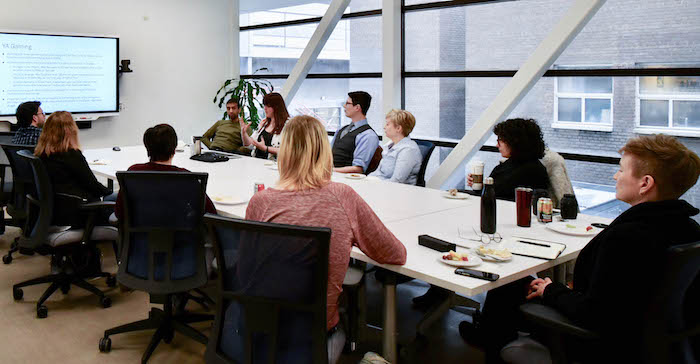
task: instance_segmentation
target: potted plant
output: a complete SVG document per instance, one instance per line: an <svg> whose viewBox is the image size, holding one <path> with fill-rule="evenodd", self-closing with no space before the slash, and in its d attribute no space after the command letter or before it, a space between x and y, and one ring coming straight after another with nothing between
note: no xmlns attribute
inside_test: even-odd
<svg viewBox="0 0 700 364"><path fill-rule="evenodd" d="M258 110L262 108L262 98L268 93L274 91L274 86L266 80L235 78L233 79L227 79L217 92L213 100L221 108L226 101L231 98L237 99L241 110L240 117L244 120L250 123L253 130L257 128L260 118ZM259 71L266 71L268 68L261 68L256 70L253 74ZM224 110L223 119L226 119L227 114Z"/></svg>

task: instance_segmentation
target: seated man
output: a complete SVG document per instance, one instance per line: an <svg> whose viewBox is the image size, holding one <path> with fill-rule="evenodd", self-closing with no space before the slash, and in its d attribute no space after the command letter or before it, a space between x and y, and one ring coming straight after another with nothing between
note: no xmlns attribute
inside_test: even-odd
<svg viewBox="0 0 700 364"><path fill-rule="evenodd" d="M12 138L12 144L31 145L36 145L45 122L45 115L40 106L42 102L36 101L29 101L19 105L16 111L16 115L18 130Z"/></svg>
<svg viewBox="0 0 700 364"><path fill-rule="evenodd" d="M239 120L240 107L238 99L232 98L227 101L226 106L226 110L230 120L219 120L202 135L202 143L212 150L217 150L234 153L249 155L251 151L243 145ZM252 128L246 132L250 135L252 132Z"/></svg>
<svg viewBox="0 0 700 364"><path fill-rule="evenodd" d="M357 91L348 93L348 98L345 104L345 113L353 122L337 131L331 143L333 156L334 168L335 172L348 173L365 173L379 144L379 140L377 134L368 124L366 117L371 101L371 97L367 92L361 91Z"/></svg>
<svg viewBox="0 0 700 364"><path fill-rule="evenodd" d="M479 328L465 321L459 325L460 333L469 342L480 341L486 346L487 362L491 359L498 360L499 349L517 337L519 315L518 306L528 300L536 299L554 308L581 326L598 331L603 337L603 347L587 348L573 355L583 357L584 361L603 359L607 362L643 362L637 348L643 345L641 336L645 313L645 304L655 287L668 283L661 281L658 264L669 247L700 241L700 225L690 217L698 214L699 210L679 198L695 184L700 174L700 157L672 137L663 135L633 137L621 150L620 170L615 174L617 199L628 203L632 206L619 216L581 251L575 264L573 288L545 279L528 277L490 291L485 302ZM686 320L695 325L699 319L700 278L696 278L685 301ZM656 262L655 269L650 270L651 262Z"/></svg>

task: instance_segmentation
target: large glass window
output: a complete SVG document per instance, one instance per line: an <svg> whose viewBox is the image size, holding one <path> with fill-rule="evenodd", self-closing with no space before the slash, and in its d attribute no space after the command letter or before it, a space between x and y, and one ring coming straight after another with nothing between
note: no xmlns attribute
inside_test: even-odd
<svg viewBox="0 0 700 364"><path fill-rule="evenodd" d="M554 80L556 100L554 106L554 126L561 126L565 124L577 123L582 125L591 124L612 124L613 90L613 81L612 77L559 77Z"/></svg>
<svg viewBox="0 0 700 364"><path fill-rule="evenodd" d="M700 131L700 77L670 77L640 77L638 83L639 127L647 127L677 129L687 129Z"/></svg>

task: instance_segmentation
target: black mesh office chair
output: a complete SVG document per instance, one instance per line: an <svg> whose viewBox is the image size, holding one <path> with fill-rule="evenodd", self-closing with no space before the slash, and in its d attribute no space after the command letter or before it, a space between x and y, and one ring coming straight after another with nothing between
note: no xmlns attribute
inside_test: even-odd
<svg viewBox="0 0 700 364"><path fill-rule="evenodd" d="M416 185L421 187L425 187L425 175L429 159L432 153L436 146L431 142L420 140L415 140L420 150L422 156L422 160L418 175Z"/></svg>
<svg viewBox="0 0 700 364"><path fill-rule="evenodd" d="M34 151L34 146L30 145L19 145L8 143L2 143L0 146L6 155L12 172L11 191L6 198L7 202L6 209L8 213L12 218L8 225L12 226L25 227L26 221L27 194L31 194L35 193L34 186L34 176L29 161L19 157L17 153L22 150ZM16 238L7 254L2 259L4 264L10 264L13 259L12 254L19 250L18 242L19 238ZM28 253L28 251L22 251Z"/></svg>
<svg viewBox="0 0 700 364"><path fill-rule="evenodd" d="M173 172L150 172L133 171L116 173L123 199L123 215L120 224L122 242L120 264L117 278L120 283L128 287L150 293L152 303L164 303L164 309L152 308L146 319L106 330L98 345L101 352L111 351L111 335L142 330L157 329L142 357L142 363L147 361L161 340L170 343L176 331L206 345L208 338L187 324L214 319L212 314L173 313L173 300L176 295L203 286L207 281L207 269L205 261L204 232L203 218L205 207L207 173Z"/></svg>
<svg viewBox="0 0 700 364"><path fill-rule="evenodd" d="M688 323L684 314L699 307L685 307L687 299L698 297L700 286L699 276L700 268L700 242L668 248L664 262L665 269L661 272L655 269L653 273L661 273L663 285L654 286L648 297L648 301L639 303L647 305L643 323L643 345L634 349L640 351L648 363L698 363L700 348L700 322ZM571 361L567 354L568 340L574 340L576 344L594 348L601 337L600 333L586 329L575 324L553 308L535 303L528 303L521 306L520 310L528 321L543 329L555 363L565 363Z"/></svg>
<svg viewBox="0 0 700 364"><path fill-rule="evenodd" d="M45 283L51 283L37 303L37 317L47 318L48 310L44 303L59 287L63 293L67 293L73 284L98 296L101 305L106 308L111 306L111 299L100 290L84 280L95 277L106 277L109 286L114 286L116 282L111 274L99 270L99 263L95 266L94 262L99 262L99 251L94 245L94 241L116 240L118 231L112 227L94 225L94 214L90 214L83 229L71 229L65 226L53 226L54 217L53 212L56 200L71 201L82 210L96 212L106 208L113 208L114 202L100 202L88 203L79 197L57 193L55 195L47 172L42 161L26 149L17 153L20 158L29 162L33 172L36 192L27 195L28 206L27 213L27 224L18 242L20 248L34 251L52 256L52 274L22 282L13 286L13 296L16 301L23 298L23 287Z"/></svg>
<svg viewBox="0 0 700 364"><path fill-rule="evenodd" d="M215 250L221 275L218 287L216 317L212 334L205 356L206 362L210 364L253 363L327 363L326 299L327 295L329 245L331 230L327 228L303 227L225 218L207 214L204 219L215 236Z"/></svg>

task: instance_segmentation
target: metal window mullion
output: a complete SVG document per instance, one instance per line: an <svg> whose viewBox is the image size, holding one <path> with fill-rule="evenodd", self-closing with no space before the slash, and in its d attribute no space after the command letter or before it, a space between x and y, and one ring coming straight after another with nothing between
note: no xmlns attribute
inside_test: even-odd
<svg viewBox="0 0 700 364"><path fill-rule="evenodd" d="M580 121L582 124L585 123L585 97L582 97L580 98L581 102L581 117Z"/></svg>
<svg viewBox="0 0 700 364"><path fill-rule="evenodd" d="M673 128L673 100L668 100L669 107L668 108L668 126L669 128Z"/></svg>

